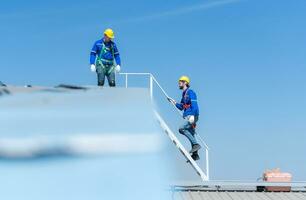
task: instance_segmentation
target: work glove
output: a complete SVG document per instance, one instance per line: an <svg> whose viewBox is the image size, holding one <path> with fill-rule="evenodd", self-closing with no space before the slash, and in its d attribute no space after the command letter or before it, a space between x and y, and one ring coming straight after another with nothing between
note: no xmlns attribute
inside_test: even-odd
<svg viewBox="0 0 306 200"><path fill-rule="evenodd" d="M96 72L96 66L93 64L91 64L90 68L92 72Z"/></svg>
<svg viewBox="0 0 306 200"><path fill-rule="evenodd" d="M191 124L193 124L195 121L195 117L192 115L188 115L187 117L187 121Z"/></svg>
<svg viewBox="0 0 306 200"><path fill-rule="evenodd" d="M118 73L119 73L121 69L120 65L118 65L115 67L115 71Z"/></svg>
<svg viewBox="0 0 306 200"><path fill-rule="evenodd" d="M170 103L175 104L176 104L176 101L173 99L169 97L167 97L167 99Z"/></svg>

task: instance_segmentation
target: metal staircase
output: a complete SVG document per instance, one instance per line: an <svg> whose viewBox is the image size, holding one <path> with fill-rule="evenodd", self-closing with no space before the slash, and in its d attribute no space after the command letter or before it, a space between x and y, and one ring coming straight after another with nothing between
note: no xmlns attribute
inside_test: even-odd
<svg viewBox="0 0 306 200"><path fill-rule="evenodd" d="M155 110L154 109L154 113L157 119L157 120L161 127L176 147L186 159L191 166L200 177L203 181L209 181L209 148L208 146L201 137L197 134L196 135L197 138L200 142L204 148L205 154L205 167L204 165L202 169L200 166L196 161L192 159L191 155L189 153L176 136L174 132L171 130L166 122L159 113ZM154 97L153 90L154 85L156 85L158 89L162 92L165 97L169 97L169 96L166 92L161 86L155 77L150 73L120 73L118 74L125 77L125 87L128 88L129 86L129 76L147 76L149 79L149 85L148 87L151 99L153 100ZM179 113L181 116L181 111L180 111L172 104Z"/></svg>

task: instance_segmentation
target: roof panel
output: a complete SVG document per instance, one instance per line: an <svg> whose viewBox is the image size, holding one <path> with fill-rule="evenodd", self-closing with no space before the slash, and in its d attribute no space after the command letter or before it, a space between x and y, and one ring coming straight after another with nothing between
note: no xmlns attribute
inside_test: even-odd
<svg viewBox="0 0 306 200"><path fill-rule="evenodd" d="M173 195L173 200L247 200L300 200L306 200L306 193L299 192L287 192L289 193L281 192L257 192L231 191L176 191Z"/></svg>
<svg viewBox="0 0 306 200"><path fill-rule="evenodd" d="M300 192L296 192L292 193L286 193L286 196L288 196L292 199L306 200L306 193Z"/></svg>
<svg viewBox="0 0 306 200"><path fill-rule="evenodd" d="M191 199L196 200L202 200L201 195L202 194L198 191L194 192L190 192Z"/></svg>
<svg viewBox="0 0 306 200"><path fill-rule="evenodd" d="M268 196L267 197L265 193L257 192L253 195L257 197L257 199L262 200L271 200Z"/></svg>
<svg viewBox="0 0 306 200"><path fill-rule="evenodd" d="M230 199L241 200L248 199L248 197L245 197L244 194L241 194L237 192L225 192L232 198Z"/></svg>
<svg viewBox="0 0 306 200"><path fill-rule="evenodd" d="M242 199L258 200L261 200L261 198L256 195L255 196L255 192L239 192L238 194L241 198Z"/></svg>

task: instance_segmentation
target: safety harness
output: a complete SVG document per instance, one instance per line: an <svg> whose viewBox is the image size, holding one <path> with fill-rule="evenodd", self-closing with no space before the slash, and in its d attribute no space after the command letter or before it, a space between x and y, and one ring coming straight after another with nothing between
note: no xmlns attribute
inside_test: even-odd
<svg viewBox="0 0 306 200"><path fill-rule="evenodd" d="M185 111L191 107L191 102L190 104L186 103L184 103L183 106L184 111ZM185 100L187 97L187 93L189 89L188 88L185 92L184 97Z"/></svg>
<svg viewBox="0 0 306 200"><path fill-rule="evenodd" d="M191 101L188 105L188 103L184 103L183 106L184 111L185 111L191 107ZM189 89L188 88L185 92L184 97L185 100L187 97L187 93ZM195 122L192 124L191 125L194 130L196 127L196 123Z"/></svg>
<svg viewBox="0 0 306 200"><path fill-rule="evenodd" d="M115 67L114 65L114 61L113 60L109 60L102 58L102 55L107 52L110 51L111 51L114 60L114 48L112 42L110 46L111 47L106 47L106 46L103 40L101 51L98 57L96 62L97 64L98 65L102 67L106 75L108 75L112 73Z"/></svg>

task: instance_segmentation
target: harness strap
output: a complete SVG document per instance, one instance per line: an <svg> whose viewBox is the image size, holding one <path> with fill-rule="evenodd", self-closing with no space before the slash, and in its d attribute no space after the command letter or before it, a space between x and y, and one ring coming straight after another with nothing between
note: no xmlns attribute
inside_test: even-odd
<svg viewBox="0 0 306 200"><path fill-rule="evenodd" d="M103 69L105 74L108 75L109 75L115 70L115 66L113 65L105 65L103 64L101 65Z"/></svg>
<svg viewBox="0 0 306 200"><path fill-rule="evenodd" d="M188 103L184 104L183 105L184 110L186 110L191 107L191 104L186 104ZM184 99L188 98L187 97L187 93L189 89L189 88L185 91L184 95Z"/></svg>
<svg viewBox="0 0 306 200"><path fill-rule="evenodd" d="M113 61L101 58L100 59L100 60L106 63L112 64L113 62Z"/></svg>
<svg viewBox="0 0 306 200"><path fill-rule="evenodd" d="M191 107L191 102L190 104L186 103L184 104L183 105L184 110L185 110ZM189 89L189 88L185 91L184 95L184 99L188 98L187 97L187 93ZM196 99L192 99L189 101L193 102L197 102L197 100Z"/></svg>
<svg viewBox="0 0 306 200"><path fill-rule="evenodd" d="M183 104L183 106L184 110L185 110L191 107L191 104Z"/></svg>
<svg viewBox="0 0 306 200"><path fill-rule="evenodd" d="M112 64L115 62L112 60L103 59L102 56L104 52L104 50L111 51L113 59L115 58L114 53L114 47L112 43L111 42L110 48L105 46L105 44L103 40L101 50L99 55L97 59L98 63L100 60L100 62L104 62L111 65Z"/></svg>

